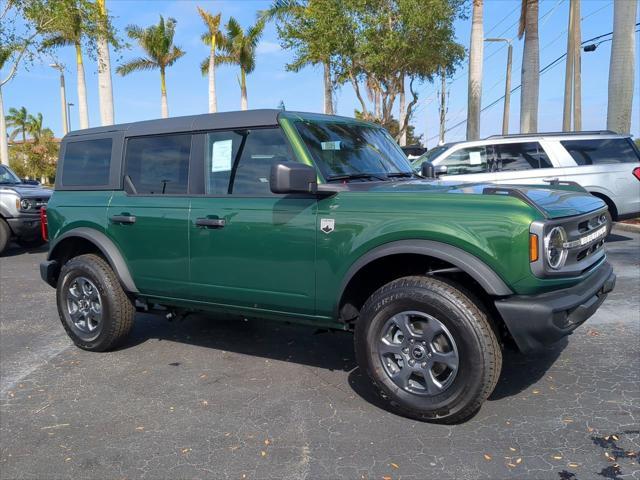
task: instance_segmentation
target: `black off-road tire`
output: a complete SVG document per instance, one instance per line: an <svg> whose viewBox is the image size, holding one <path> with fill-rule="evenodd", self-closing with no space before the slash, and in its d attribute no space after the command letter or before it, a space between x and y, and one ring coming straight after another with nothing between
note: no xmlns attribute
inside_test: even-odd
<svg viewBox="0 0 640 480"><path fill-rule="evenodd" d="M502 352L494 331L483 310L454 284L426 276L410 276L393 281L380 288L367 300L360 313L355 330L355 347L358 364L368 375L391 410L400 415L420 420L442 423L459 423L473 416L492 392L498 380L502 364ZM398 314L407 311L421 312L436 319L444 325L455 342L459 359L457 373L448 387L434 395L418 395L400 387L390 378L378 353L378 347L383 330L389 319Z"/></svg>
<svg viewBox="0 0 640 480"><path fill-rule="evenodd" d="M59 275L56 292L58 311L63 326L70 337L77 346L85 350L98 352L111 350L119 346L129 333L133 325L135 312L135 307L132 301L123 290L115 274L108 263L101 257L95 254L85 254L73 258L64 264ZM75 328L68 312L67 303L64 292L78 277L87 279L95 285L100 295L102 307L101 327L95 338L88 338Z"/></svg>
<svg viewBox="0 0 640 480"><path fill-rule="evenodd" d="M8 246L10 241L11 236L11 232L10 228L7 223L3 218L0 218L0 256Z"/></svg>

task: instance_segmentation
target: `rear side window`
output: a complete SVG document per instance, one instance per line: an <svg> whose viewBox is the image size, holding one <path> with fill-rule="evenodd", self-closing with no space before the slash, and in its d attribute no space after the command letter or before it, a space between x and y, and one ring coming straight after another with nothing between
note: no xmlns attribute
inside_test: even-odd
<svg viewBox="0 0 640 480"><path fill-rule="evenodd" d="M112 148L112 138L90 140L69 142L66 144L62 168L62 178L61 183L65 186L103 186L109 184L109 177Z"/></svg>
<svg viewBox="0 0 640 480"><path fill-rule="evenodd" d="M168 135L145 137L136 137L128 139L125 158L125 175L129 175L136 189L138 194L149 195L180 194L186 194L188 190L189 161L191 144L191 134Z"/></svg>
<svg viewBox="0 0 640 480"><path fill-rule="evenodd" d="M500 144L495 145L495 156L492 163L489 167L489 171L514 171L553 167L546 153L538 142L526 142L524 143Z"/></svg>
<svg viewBox="0 0 640 480"><path fill-rule="evenodd" d="M602 164L631 163L640 161L640 159L630 139L624 138L616 139L569 140L560 142L569 153L578 165L595 165Z"/></svg>

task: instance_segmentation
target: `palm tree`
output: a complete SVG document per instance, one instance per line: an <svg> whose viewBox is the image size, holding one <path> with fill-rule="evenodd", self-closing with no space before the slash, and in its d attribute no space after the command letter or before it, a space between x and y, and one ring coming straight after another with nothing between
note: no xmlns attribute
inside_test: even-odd
<svg viewBox="0 0 640 480"><path fill-rule="evenodd" d="M240 68L240 76L239 80L241 91L241 109L246 111L248 107L246 81L246 75L252 73L255 68L256 54L257 46L262 35L265 23L264 19L259 19L256 24L248 28L245 32L235 18L231 17L226 26L226 32L222 47L225 54L218 57L219 63L238 65Z"/></svg>
<svg viewBox="0 0 640 480"><path fill-rule="evenodd" d="M520 129L521 133L528 133L537 132L538 105L539 91L539 49L538 22L539 0L522 0L520 21L518 37L525 36L521 74Z"/></svg>
<svg viewBox="0 0 640 480"><path fill-rule="evenodd" d="M35 116L29 114L27 122L26 129L29 134L34 140L36 143L39 142L44 132L43 125L43 117L42 113L39 113Z"/></svg>
<svg viewBox="0 0 640 480"><path fill-rule="evenodd" d="M74 45L76 54L77 78L78 112L79 112L80 128L85 129L89 127L88 107L87 98L82 46L84 21L80 9L73 1L68 5L71 10L67 21L58 23L55 30L47 35L43 42L43 46L48 47L60 47Z"/></svg>
<svg viewBox="0 0 640 480"><path fill-rule="evenodd" d="M8 142L7 137L7 125L4 113L3 99L2 94L2 82L0 85L0 163L7 166L9 163ZM11 45L6 46L0 46L0 71L3 69L9 59L13 55L14 51Z"/></svg>
<svg viewBox="0 0 640 480"><path fill-rule="evenodd" d="M209 111L209 113L215 113L217 110L217 106L215 82L215 74L216 52L222 42L222 34L220 30L221 13L214 15L197 6L198 11L208 30L202 36L203 42L210 47L209 57L202 62L201 68L203 75L208 74Z"/></svg>
<svg viewBox="0 0 640 480"><path fill-rule="evenodd" d="M483 0L473 0L472 24L469 57L468 101L467 136L467 140L475 140L479 139L481 97L484 35L483 32Z"/></svg>
<svg viewBox="0 0 640 480"><path fill-rule="evenodd" d="M26 136L29 131L29 115L26 108L24 106L19 109L13 108L13 107L9 109L9 115L7 115L6 120L8 126L13 128L13 130L8 139L12 142L20 133L22 138L22 143L26 144Z"/></svg>
<svg viewBox="0 0 640 480"><path fill-rule="evenodd" d="M634 89L635 49L635 36L634 31L637 7L637 0L614 1L614 15L613 34L611 50L609 75L608 92L607 129L620 133L629 133L631 125L631 115Z"/></svg>
<svg viewBox="0 0 640 480"><path fill-rule="evenodd" d="M100 29L97 40L97 47L99 99L101 122L102 125L112 125L114 122L114 110L110 59L109 44L108 17L105 2L105 0L98 0L97 4L100 16L99 20L100 24Z"/></svg>
<svg viewBox="0 0 640 480"><path fill-rule="evenodd" d="M181 48L173 44L176 20L170 17L166 22L161 14L159 24L150 26L144 29L135 25L131 25L126 28L129 38L136 40L147 56L134 59L119 66L116 71L123 76L136 71L159 69L161 82L161 100L162 118L168 118L168 111L166 85L166 69L172 65L186 53Z"/></svg>

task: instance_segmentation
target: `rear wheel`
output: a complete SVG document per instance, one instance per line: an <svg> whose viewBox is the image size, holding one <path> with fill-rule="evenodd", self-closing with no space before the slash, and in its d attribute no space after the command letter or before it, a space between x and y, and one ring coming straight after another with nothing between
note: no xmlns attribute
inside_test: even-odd
<svg viewBox="0 0 640 480"><path fill-rule="evenodd" d="M482 310L461 290L450 284L433 278L416 276L402 278L389 283L374 293L364 305L355 330L355 344L358 363L368 374L392 410L402 415L417 419L453 423L467 419L477 411L496 385L502 364L502 354L495 334Z"/></svg>
<svg viewBox="0 0 640 480"><path fill-rule="evenodd" d="M67 333L77 346L83 349L93 351L105 351L117 347L128 334L133 324L135 310L134 305L123 290L116 276L107 262L96 254L86 254L71 259L62 267L57 286L57 303L60 319Z"/></svg>
<svg viewBox="0 0 640 480"><path fill-rule="evenodd" d="M9 243L11 235L11 231L6 221L2 218L0 218L0 255L6 249Z"/></svg>

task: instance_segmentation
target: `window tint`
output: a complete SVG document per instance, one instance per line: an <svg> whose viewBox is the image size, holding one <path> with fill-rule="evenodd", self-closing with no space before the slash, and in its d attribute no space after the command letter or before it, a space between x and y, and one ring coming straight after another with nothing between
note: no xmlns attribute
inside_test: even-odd
<svg viewBox="0 0 640 480"><path fill-rule="evenodd" d="M280 129L259 129L246 132L247 137L236 169L233 182L232 193L239 195L273 195L270 189L269 181L271 166L277 163L291 161L292 159L287 143Z"/></svg>
<svg viewBox="0 0 640 480"><path fill-rule="evenodd" d="M176 194L187 193L188 187L188 173L191 139L191 134L178 134L173 135L130 138L127 142L126 156L125 158L126 170L125 174L130 176L138 194Z"/></svg>
<svg viewBox="0 0 640 480"><path fill-rule="evenodd" d="M62 171L62 178L61 183L65 186L104 186L109 184L109 176L112 146L112 139L108 138L91 140L70 142L65 145L65 150Z"/></svg>
<svg viewBox="0 0 640 480"><path fill-rule="evenodd" d="M465 148L456 151L437 164L447 166L447 174L455 175L460 174L480 173L487 171L487 160L490 155L486 146ZM493 147L488 147L489 151Z"/></svg>
<svg viewBox="0 0 640 480"><path fill-rule="evenodd" d="M206 163L205 172L205 193L213 195L223 195L229 193L229 186L233 165L236 158L244 137L241 133L229 131L230 132L214 132L207 134L207 139L205 142L205 159Z"/></svg>
<svg viewBox="0 0 640 480"><path fill-rule="evenodd" d="M552 168L552 165L546 153L538 142L527 142L525 143L499 144L494 146L495 150L495 156L489 167L489 171L513 171L543 168Z"/></svg>
<svg viewBox="0 0 640 480"><path fill-rule="evenodd" d="M640 158L634 148L630 139L624 138L616 139L571 140L560 142L566 149L578 165L590 165L639 162Z"/></svg>

